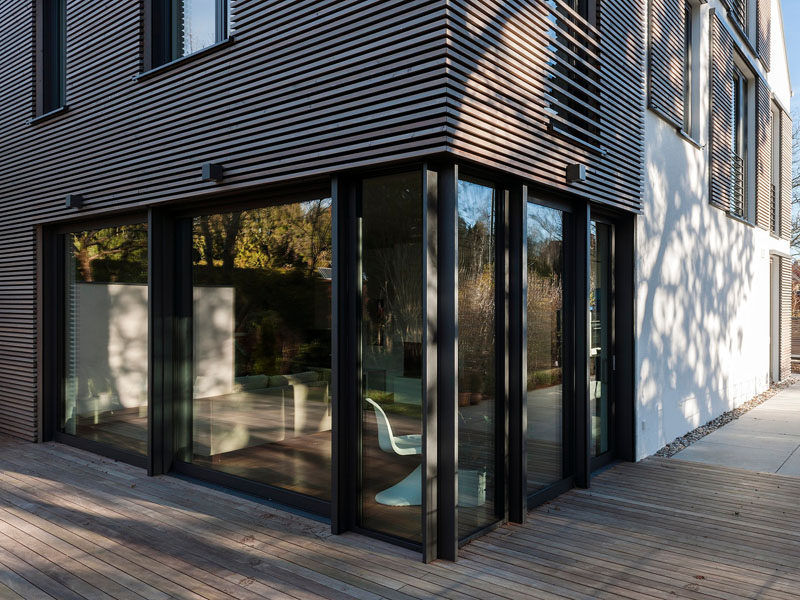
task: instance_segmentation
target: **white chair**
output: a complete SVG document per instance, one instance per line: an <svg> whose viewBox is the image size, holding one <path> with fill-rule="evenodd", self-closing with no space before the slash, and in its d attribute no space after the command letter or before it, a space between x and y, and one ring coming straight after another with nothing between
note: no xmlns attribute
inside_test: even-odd
<svg viewBox="0 0 800 600"><path fill-rule="evenodd" d="M394 435L389 421L382 407L370 398L368 396L366 400L372 407L375 413L377 423L379 446L384 452L393 453L400 455L413 455L422 453L422 436L417 434L398 436Z"/></svg>

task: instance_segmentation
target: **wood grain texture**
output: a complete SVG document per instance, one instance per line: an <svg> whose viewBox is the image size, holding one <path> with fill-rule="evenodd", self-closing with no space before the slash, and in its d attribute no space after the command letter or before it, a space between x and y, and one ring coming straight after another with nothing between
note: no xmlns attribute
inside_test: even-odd
<svg viewBox="0 0 800 600"><path fill-rule="evenodd" d="M592 479L592 490L573 490L529 513L526 524L503 526L461 548L458 562L421 563L419 554L354 534L330 536L327 525L249 499L171 477L148 478L143 470L53 443L34 445L0 436L0 592L3 598L141 598L322 600L447 598L453 600L496 598L506 600L599 598L608 600L654 598L794 600L799 583L796 523L800 515L796 502L800 479L665 459L618 464Z"/></svg>
<svg viewBox="0 0 800 600"><path fill-rule="evenodd" d="M772 107L771 92L766 82L760 78L756 78L756 204L755 209L756 225L766 230L770 230L770 219L772 188L772 156L773 152L772 137Z"/></svg>
<svg viewBox="0 0 800 600"><path fill-rule="evenodd" d="M710 203L726 212L731 209L733 198L733 176L731 159L733 138L731 123L733 108L734 41L715 13L711 19L711 73L710 94L711 98L710 135Z"/></svg>
<svg viewBox="0 0 800 600"><path fill-rule="evenodd" d="M649 40L650 46L648 59L649 87L648 106L677 128L684 128L684 88L686 71L684 45L686 32L684 13L687 0L650 0L649 31Z"/></svg>
<svg viewBox="0 0 800 600"><path fill-rule="evenodd" d="M643 162L644 48L643 7L620 0L605 0L597 28L581 24L597 40L579 42L603 61L586 68L596 77L597 91L589 91L597 137L606 154L598 155L549 130L552 96L547 72L552 58L542 2L511 0L236 0L233 4L233 42L141 79L143 55L142 1L126 0L97 4L81 0L67 0L67 112L33 125L35 47L33 2L0 2L0 27L7 42L0 44L0 160L6 176L0 195L3 206L0 241L0 431L35 440L37 433L36 226L144 210L150 206L202 199L224 202L227 195L295 182L323 184L335 173L445 154L505 171L539 185L631 211L640 210ZM225 166L224 183L202 182L199 167L210 160ZM565 165L580 161L589 167L589 181L568 186ZM81 212L64 208L64 197L71 193L82 193L87 201Z"/></svg>

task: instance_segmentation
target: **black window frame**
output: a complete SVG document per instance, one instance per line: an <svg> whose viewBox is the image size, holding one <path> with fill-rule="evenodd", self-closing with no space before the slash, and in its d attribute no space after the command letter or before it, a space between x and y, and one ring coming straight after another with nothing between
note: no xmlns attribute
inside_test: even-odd
<svg viewBox="0 0 800 600"><path fill-rule="evenodd" d="M189 54L182 54L182 40L175 28L177 6L180 0L146 0L145 7L145 50L144 71L149 71L198 54L225 41L229 38L229 20L230 4L228 0L215 0L215 15L216 27L214 43Z"/></svg>
<svg viewBox="0 0 800 600"><path fill-rule="evenodd" d="M733 192L731 205L728 209L732 215L745 220L749 220L749 150L748 146L750 99L750 80L743 70L736 65L733 70L732 85L732 141L731 148L732 186ZM738 211L735 206L738 195L742 203ZM740 182L738 174L739 168L741 171ZM737 187L741 188L737 193Z"/></svg>
<svg viewBox="0 0 800 600"><path fill-rule="evenodd" d="M684 11L684 64L683 109L683 129L686 134L692 137L694 128L694 108L693 104L694 88L693 76L694 66L694 25L695 19L693 3L686 1Z"/></svg>
<svg viewBox="0 0 800 600"><path fill-rule="evenodd" d="M66 0L36 0L36 90L35 117L41 117L61 111L66 107L66 50L67 46L66 31Z"/></svg>

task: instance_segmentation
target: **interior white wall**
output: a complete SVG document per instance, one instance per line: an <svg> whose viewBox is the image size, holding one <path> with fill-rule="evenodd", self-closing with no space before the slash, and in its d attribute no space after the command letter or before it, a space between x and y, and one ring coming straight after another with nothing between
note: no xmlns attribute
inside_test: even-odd
<svg viewBox="0 0 800 600"><path fill-rule="evenodd" d="M770 251L789 252L788 243L771 237L769 233L731 218L709 204L708 133L709 111L709 7L722 8L713 0L700 11L703 43L698 55L701 78L698 146L685 139L668 123L649 110L646 116L646 164L643 214L637 218L636 265L636 396L637 458L648 456L670 441L746 401L768 387L770 374ZM772 37L781 36L779 27Z"/></svg>

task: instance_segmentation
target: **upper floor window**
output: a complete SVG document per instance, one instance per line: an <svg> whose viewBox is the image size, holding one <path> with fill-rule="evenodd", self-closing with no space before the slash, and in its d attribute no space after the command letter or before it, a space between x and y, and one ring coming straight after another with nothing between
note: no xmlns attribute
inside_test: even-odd
<svg viewBox="0 0 800 600"><path fill-rule="evenodd" d="M684 8L684 19L685 23L684 36L684 88L683 93L684 131L691 135L693 130L693 66L694 58L693 41L694 23L693 6L688 1Z"/></svg>
<svg viewBox="0 0 800 600"><path fill-rule="evenodd" d="M772 120L771 174L770 199L770 230L777 236L781 236L781 225L780 221L782 188L781 187L782 148L781 125L781 114L778 108L773 104L771 108Z"/></svg>
<svg viewBox="0 0 800 600"><path fill-rule="evenodd" d="M151 37L151 69L194 53L225 39L228 34L228 0L151 0L151 16L152 20Z"/></svg>
<svg viewBox="0 0 800 600"><path fill-rule="evenodd" d="M733 77L732 129L731 142L732 190L730 210L732 214L744 218L748 218L748 208L746 202L748 181L746 176L748 169L749 159L747 149L749 103L748 98L749 91L748 80L742 72L735 67Z"/></svg>
<svg viewBox="0 0 800 600"><path fill-rule="evenodd" d="M38 4L37 23L37 94L36 111L39 116L49 113L65 106L66 100L66 0L40 0Z"/></svg>

